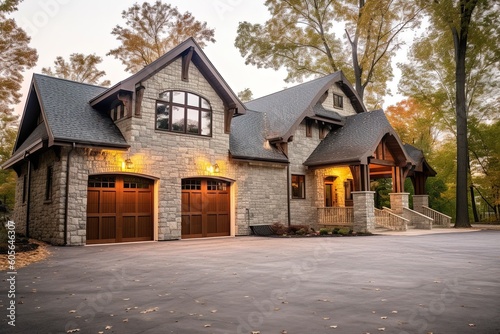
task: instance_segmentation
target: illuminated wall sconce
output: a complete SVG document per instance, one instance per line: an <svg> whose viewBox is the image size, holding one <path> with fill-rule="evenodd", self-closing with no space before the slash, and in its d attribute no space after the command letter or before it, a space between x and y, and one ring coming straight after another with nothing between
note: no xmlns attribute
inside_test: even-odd
<svg viewBox="0 0 500 334"><path fill-rule="evenodd" d="M122 170L128 169L132 169L134 168L134 164L132 160L129 158L126 159L126 160L122 162Z"/></svg>
<svg viewBox="0 0 500 334"><path fill-rule="evenodd" d="M213 165L209 165L206 170L207 170L207 172L211 174L214 173L220 173L220 168L218 164L216 163Z"/></svg>

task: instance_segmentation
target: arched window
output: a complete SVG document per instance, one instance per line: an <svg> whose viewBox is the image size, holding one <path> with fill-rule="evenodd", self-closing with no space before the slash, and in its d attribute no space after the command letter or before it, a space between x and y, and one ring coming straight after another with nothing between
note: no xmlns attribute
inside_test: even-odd
<svg viewBox="0 0 500 334"><path fill-rule="evenodd" d="M206 136L212 136L212 111L210 103L205 99L198 95L188 92L171 90L161 93L156 103L156 129L159 130Z"/></svg>

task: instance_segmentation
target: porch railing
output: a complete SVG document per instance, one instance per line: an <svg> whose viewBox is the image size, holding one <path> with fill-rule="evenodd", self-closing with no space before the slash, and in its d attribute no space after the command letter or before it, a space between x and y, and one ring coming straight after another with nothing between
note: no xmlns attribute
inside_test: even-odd
<svg viewBox="0 0 500 334"><path fill-rule="evenodd" d="M428 216L408 208L403 208L403 216L408 219L411 223L411 225L415 227L417 229L432 229L433 225L433 218L429 217Z"/></svg>
<svg viewBox="0 0 500 334"><path fill-rule="evenodd" d="M433 219L433 226L450 228L451 222L451 217L425 206L422 207L422 212L424 215L429 217Z"/></svg>
<svg viewBox="0 0 500 334"><path fill-rule="evenodd" d="M409 220L403 217L397 215L393 213L390 209L384 208L383 210L375 208L375 222L376 226L383 227L391 230L398 231L406 231Z"/></svg>
<svg viewBox="0 0 500 334"><path fill-rule="evenodd" d="M318 209L318 225L327 225L352 226L354 221L354 212L353 207L322 207Z"/></svg>

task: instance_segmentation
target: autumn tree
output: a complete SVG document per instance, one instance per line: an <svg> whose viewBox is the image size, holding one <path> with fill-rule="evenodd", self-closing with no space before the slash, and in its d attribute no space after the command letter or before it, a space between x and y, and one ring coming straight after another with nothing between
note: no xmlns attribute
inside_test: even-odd
<svg viewBox="0 0 500 334"><path fill-rule="evenodd" d="M420 9L405 0L349 0L345 1L317 0L294 1L286 0L267 0L265 3L272 17L263 24L254 24L245 21L239 24L235 45L247 63L260 67L278 69L285 66L289 74L284 81L299 81L308 76L319 76L342 70L355 85L356 91L369 107L376 107L380 105L382 96L388 92L387 81L393 77L391 62L396 50L401 46L400 34L403 30L414 27L419 23L418 16ZM345 31L345 34L336 35L334 31Z"/></svg>
<svg viewBox="0 0 500 334"><path fill-rule="evenodd" d="M413 91L411 95L443 111L443 116L440 120L456 138L456 163L457 167L456 178L456 227L469 227L468 204L468 183L471 177L467 133L468 118L471 113L484 120L491 115L491 110L495 109L490 103L493 89L498 83L499 59L499 49L496 41L499 34L498 5L488 0L421 0L420 3L427 7L431 23L427 36L417 43L411 56L418 61L403 68L402 90Z"/></svg>
<svg viewBox="0 0 500 334"><path fill-rule="evenodd" d="M101 78L105 76L106 72L97 69L97 65L102 62L102 58L94 54L86 55L79 53L74 53L70 55L69 62L59 55L54 62L54 70L50 67L46 68L42 68L42 73L52 76L84 83L94 84L98 84L102 86L110 86L110 80L104 80L100 82Z"/></svg>
<svg viewBox="0 0 500 334"><path fill-rule="evenodd" d="M243 102L251 101L253 97L253 94L250 88L245 88L245 89L237 94L239 99Z"/></svg>
<svg viewBox="0 0 500 334"><path fill-rule="evenodd" d="M197 21L190 12L181 13L177 8L165 3L161 1L157 1L153 4L145 2L141 5L137 3L128 9L122 12L122 16L126 21L126 28L117 25L111 32L122 43L119 47L111 50L108 54L113 56L121 61L126 67L127 71L134 73L146 66L189 37L193 37L202 48L209 42L215 42L213 29L209 29L206 22Z"/></svg>
<svg viewBox="0 0 500 334"><path fill-rule="evenodd" d="M29 47L30 38L22 28L18 27L14 19L8 18L8 14L16 10L20 0L5 0L0 3L0 165L10 157L16 137L17 117L13 112L12 105L19 102L21 97L20 90L23 79L22 72L35 66L38 56L36 50ZM13 207L14 199L16 175L13 171L0 169L0 200L5 201L8 207Z"/></svg>
<svg viewBox="0 0 500 334"><path fill-rule="evenodd" d="M18 27L14 19L7 17L7 14L17 9L17 5L20 1L11 1L3 1L0 7L0 102L4 103L8 105L18 103L21 95L20 90L23 79L22 72L35 66L38 56L36 50L29 47L30 38L22 28Z"/></svg>

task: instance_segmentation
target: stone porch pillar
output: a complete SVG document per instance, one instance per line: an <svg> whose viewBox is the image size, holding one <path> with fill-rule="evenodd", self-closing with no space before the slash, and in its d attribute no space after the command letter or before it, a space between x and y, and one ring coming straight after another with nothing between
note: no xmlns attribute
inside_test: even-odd
<svg viewBox="0 0 500 334"><path fill-rule="evenodd" d="M409 193L405 193L401 192L399 193L390 193L390 202L392 211L396 214L402 215L403 213L403 208L409 208Z"/></svg>
<svg viewBox="0 0 500 334"><path fill-rule="evenodd" d="M429 205L429 195L414 195L413 198L413 210L419 212L419 213L423 213L423 208L424 206L428 207Z"/></svg>
<svg viewBox="0 0 500 334"><path fill-rule="evenodd" d="M354 220L353 229L354 232L373 232L375 228L374 196L375 192L373 191L352 191L353 199Z"/></svg>

